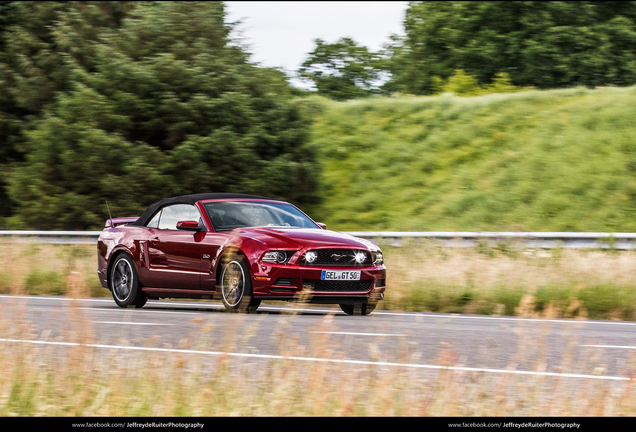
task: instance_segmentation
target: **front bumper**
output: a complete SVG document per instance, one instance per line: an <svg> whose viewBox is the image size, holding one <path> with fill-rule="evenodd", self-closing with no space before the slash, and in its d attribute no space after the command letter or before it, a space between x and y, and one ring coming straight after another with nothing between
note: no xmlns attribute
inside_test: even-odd
<svg viewBox="0 0 636 432"><path fill-rule="evenodd" d="M253 286L253 294L255 298L266 300L288 300L301 298L313 303L363 303L372 300L379 300L383 299L386 286L386 270L385 266L373 267L327 267L317 266L313 267L289 265L264 265L260 263L258 271L254 271ZM323 270L353 270L361 272L359 281L326 281L321 279Z"/></svg>

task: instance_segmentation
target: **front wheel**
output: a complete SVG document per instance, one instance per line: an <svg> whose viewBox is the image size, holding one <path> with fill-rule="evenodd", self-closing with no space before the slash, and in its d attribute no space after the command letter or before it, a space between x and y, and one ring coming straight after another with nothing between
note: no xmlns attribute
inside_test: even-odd
<svg viewBox="0 0 636 432"><path fill-rule="evenodd" d="M250 312L255 312L262 301L253 298L252 293L252 287L250 273L244 259L239 255L233 255L223 261L220 280L222 297L223 303L227 311Z"/></svg>
<svg viewBox="0 0 636 432"><path fill-rule="evenodd" d="M115 261L112 266L109 281L111 292L116 303L119 307L126 308L131 307L136 308L140 308L144 306L147 300L140 286L133 260L125 253L117 256Z"/></svg>
<svg viewBox="0 0 636 432"><path fill-rule="evenodd" d="M339 304L340 308L348 315L367 315L373 312L376 306L377 302L367 302L369 303L353 304Z"/></svg>

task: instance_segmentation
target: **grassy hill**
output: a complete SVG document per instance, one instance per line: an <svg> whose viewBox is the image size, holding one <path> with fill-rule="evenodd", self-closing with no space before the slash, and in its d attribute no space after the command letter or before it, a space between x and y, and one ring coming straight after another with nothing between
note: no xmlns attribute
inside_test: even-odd
<svg viewBox="0 0 636 432"><path fill-rule="evenodd" d="M319 97L299 101L314 119L312 142L319 152L323 171L322 203L311 212L312 216L338 230L496 231L507 230L545 231L636 231L636 87L625 88L575 89L498 94L467 98L453 96L378 98L336 103Z"/></svg>

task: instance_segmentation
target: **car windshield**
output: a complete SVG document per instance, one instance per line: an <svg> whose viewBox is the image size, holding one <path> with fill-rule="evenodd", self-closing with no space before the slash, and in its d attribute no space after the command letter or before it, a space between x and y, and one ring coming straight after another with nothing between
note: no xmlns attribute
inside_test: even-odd
<svg viewBox="0 0 636 432"><path fill-rule="evenodd" d="M314 228L320 229L315 223L295 207L292 204L268 202L236 201L218 201L218 202L203 203L215 231L224 231L242 227L281 227Z"/></svg>

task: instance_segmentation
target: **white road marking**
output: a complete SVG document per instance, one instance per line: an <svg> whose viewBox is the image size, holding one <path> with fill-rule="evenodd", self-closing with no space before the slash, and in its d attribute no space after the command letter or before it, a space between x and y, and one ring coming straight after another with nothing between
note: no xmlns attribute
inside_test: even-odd
<svg viewBox="0 0 636 432"><path fill-rule="evenodd" d="M262 306L257 309L261 311L269 310L281 312L302 312L325 313L331 313L336 312L341 310L331 309L306 308L300 307L301 308L296 307L282 306L277 307L275 306Z"/></svg>
<svg viewBox="0 0 636 432"><path fill-rule="evenodd" d="M636 326L636 322L618 321L603 321L564 319L527 318L519 317L475 315L471 316L458 314L438 314L411 312L396 312L377 310L370 316L381 315L387 315L441 319L499 320L503 321L538 322L571 324L584 325L593 325L598 324L603 325ZM0 295L0 298L19 298L33 300L58 300L92 302L105 302L115 304L112 299L87 298L75 299L67 297L49 296ZM159 306L184 306L198 308L225 309L221 304L207 303L179 302L164 300L150 301L148 305ZM340 314L338 309L297 308L270 306L264 305L258 310L273 310L282 312L289 311L298 311L331 313L335 312ZM135 311L155 312L157 310L143 310L135 309Z"/></svg>
<svg viewBox="0 0 636 432"><path fill-rule="evenodd" d="M555 377L589 379L620 381L630 381L629 377L578 374L556 373L546 372L524 371L509 369L493 369L452 366L429 365L425 364L402 363L335 359L258 354L178 349L144 347L96 344L83 344L71 342L60 342L33 340L0 339L0 342L15 343L24 343L65 346L83 346L97 348L104 348L141 351L168 352L186 354L196 354L267 359L273 359L320 362L361 365L366 365L396 367L404 367L424 369L461 371L525 375L536 376L551 376Z"/></svg>
<svg viewBox="0 0 636 432"><path fill-rule="evenodd" d="M28 299L31 300L49 300L72 301L81 301L104 302L108 302L112 303L115 302L111 299L87 298L77 298L58 296L38 296L32 295L34 296L24 295L10 295L4 294L6 295L0 295L0 298Z"/></svg>
<svg viewBox="0 0 636 432"><path fill-rule="evenodd" d="M386 315L409 316L418 316L428 318L447 319L445 320L458 319L494 320L514 321L560 323L571 324L592 324L636 326L636 322L614 321L599 321L587 320L565 319L554 319L532 318L501 316L489 316L485 315L481 316L472 316L457 314L438 314L416 313L408 313L381 311L374 311L372 315Z"/></svg>
<svg viewBox="0 0 636 432"><path fill-rule="evenodd" d="M345 332L328 332L314 331L310 331L310 333L323 334L349 335L366 336L376 336L378 337L389 336L404 337L408 335L400 334L389 334L371 333L367 333Z"/></svg>
<svg viewBox="0 0 636 432"><path fill-rule="evenodd" d="M610 348L629 349L636 349L636 346L626 346L608 345L579 345L583 347L589 347L606 348Z"/></svg>
<svg viewBox="0 0 636 432"><path fill-rule="evenodd" d="M179 311L161 310L140 310L134 309L134 313L141 313L150 314L154 313L165 314L179 314L196 315L197 311L188 312L184 311L183 312ZM133 310L133 309L116 309L106 308L84 307L80 307L77 309L84 310L88 310L98 312L110 312L119 313L121 314Z"/></svg>
<svg viewBox="0 0 636 432"><path fill-rule="evenodd" d="M51 300L66 301L89 302L95 302L108 303L114 305L116 304L112 298L77 298L58 296L39 296L17 295L0 295L0 298L10 298L34 300ZM220 304L210 303L178 302L163 300L158 301L150 301L148 305L182 306L202 308L208 307L216 309L224 307Z"/></svg>
<svg viewBox="0 0 636 432"><path fill-rule="evenodd" d="M104 324L117 324L134 325L138 325L159 326L171 326L176 324L153 323L137 322L128 322L106 321L92 321L93 323Z"/></svg>

